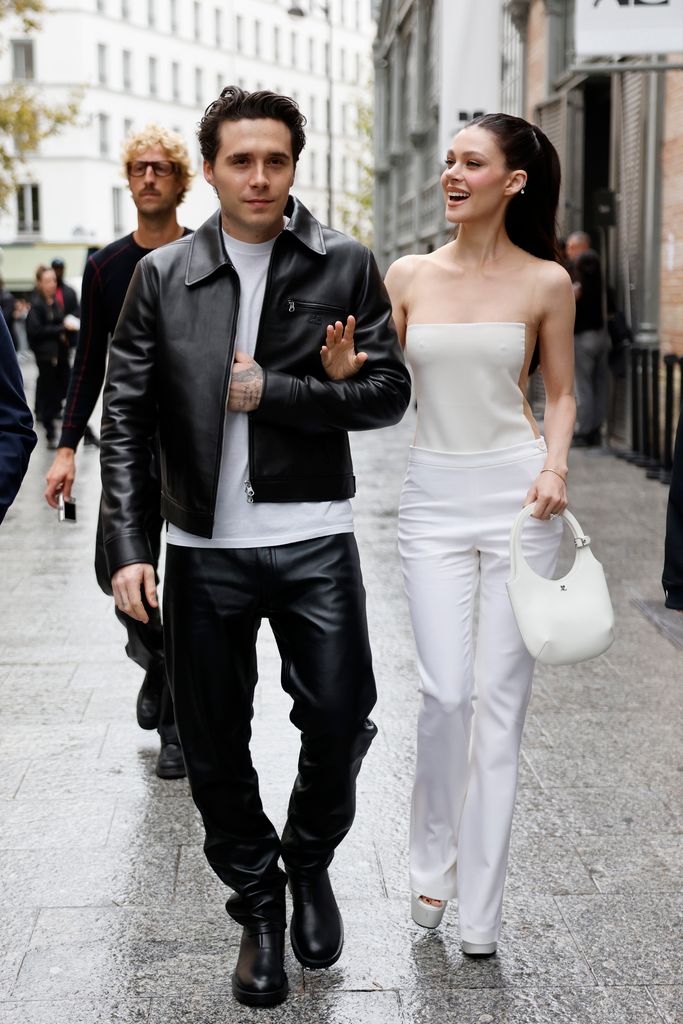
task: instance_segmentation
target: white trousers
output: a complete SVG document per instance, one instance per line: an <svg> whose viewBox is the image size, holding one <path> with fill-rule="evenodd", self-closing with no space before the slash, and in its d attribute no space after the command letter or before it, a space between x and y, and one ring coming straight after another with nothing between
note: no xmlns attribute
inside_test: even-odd
<svg viewBox="0 0 683 1024"><path fill-rule="evenodd" d="M422 700L419 714L416 771L412 801L410 839L410 882L415 893L438 899L458 898L461 939L475 943L497 942L517 780L518 756L535 663L523 644L507 594L510 530L528 489L542 467L547 450L541 438L496 451L461 454L442 453L412 448L401 498L399 518L399 550L414 632ZM523 548L530 564L543 576L553 574L562 532L561 520L543 521L531 519L523 532ZM473 636L476 583L480 584L476 647Z"/></svg>

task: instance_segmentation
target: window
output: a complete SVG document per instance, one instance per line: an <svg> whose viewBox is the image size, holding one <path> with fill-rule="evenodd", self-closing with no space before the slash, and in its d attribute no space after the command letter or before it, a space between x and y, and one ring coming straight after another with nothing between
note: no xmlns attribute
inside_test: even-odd
<svg viewBox="0 0 683 1024"><path fill-rule="evenodd" d="M178 62L173 62L171 68L172 90L172 98L176 101L180 100L180 95L181 91L180 86L180 66Z"/></svg>
<svg viewBox="0 0 683 1024"><path fill-rule="evenodd" d="M214 30L215 44L218 48L222 47L222 12L219 8L215 8L214 13Z"/></svg>
<svg viewBox="0 0 683 1024"><path fill-rule="evenodd" d="M203 100L203 73L201 68L195 68L195 100L197 104L201 105Z"/></svg>
<svg viewBox="0 0 683 1024"><path fill-rule="evenodd" d="M348 134L347 111L347 105L342 103L341 108L341 132L342 136L346 136Z"/></svg>
<svg viewBox="0 0 683 1024"><path fill-rule="evenodd" d="M110 120L109 115L102 113L98 114L98 120L99 152L101 156L109 156L109 124Z"/></svg>
<svg viewBox="0 0 683 1024"><path fill-rule="evenodd" d="M106 13L106 4L105 0L97 0L96 9L98 13Z"/></svg>
<svg viewBox="0 0 683 1024"><path fill-rule="evenodd" d="M346 54L343 48L339 52L339 76L342 81L346 79Z"/></svg>
<svg viewBox="0 0 683 1024"><path fill-rule="evenodd" d="M130 16L130 0L121 0L121 19L127 20Z"/></svg>
<svg viewBox="0 0 683 1024"><path fill-rule="evenodd" d="M355 9L355 25L357 30L360 30L361 24L361 9L360 0L356 0Z"/></svg>
<svg viewBox="0 0 683 1024"><path fill-rule="evenodd" d="M194 37L196 41L199 41L201 37L201 6L199 2L194 2L193 7L193 27Z"/></svg>
<svg viewBox="0 0 683 1024"><path fill-rule="evenodd" d="M156 57L148 57L148 68L149 92L151 96L156 96L158 92L158 63Z"/></svg>
<svg viewBox="0 0 683 1024"><path fill-rule="evenodd" d="M317 113L316 110L316 99L315 95L311 94L309 100L309 110L308 119L311 129L312 130L316 130Z"/></svg>
<svg viewBox="0 0 683 1024"><path fill-rule="evenodd" d="M308 71L315 71L315 41L313 37L309 37L308 42Z"/></svg>
<svg viewBox="0 0 683 1024"><path fill-rule="evenodd" d="M147 0L147 19L149 27L154 27L156 23L156 5L155 0Z"/></svg>
<svg viewBox="0 0 683 1024"><path fill-rule="evenodd" d="M119 187L113 187L112 192L113 229L114 235L120 235L123 231L123 189Z"/></svg>
<svg viewBox="0 0 683 1024"><path fill-rule="evenodd" d="M237 52L241 52L243 48L243 17L237 14L235 22L235 45Z"/></svg>
<svg viewBox="0 0 683 1024"><path fill-rule="evenodd" d="M274 26L273 33L273 58L275 62L280 62L280 29L278 26Z"/></svg>
<svg viewBox="0 0 683 1024"><path fill-rule="evenodd" d="M355 56L355 72L356 84L360 86L361 82L362 65L360 53L357 52Z"/></svg>
<svg viewBox="0 0 683 1024"><path fill-rule="evenodd" d="M36 234L40 232L40 214L39 189L38 185L24 184L17 187L17 228L18 234Z"/></svg>
<svg viewBox="0 0 683 1024"><path fill-rule="evenodd" d="M257 19L254 23L254 52L256 56L260 56L261 50L261 24Z"/></svg>
<svg viewBox="0 0 683 1024"><path fill-rule="evenodd" d="M309 164L310 168L310 183L314 188L317 183L317 166L316 153L313 151L311 151Z"/></svg>
<svg viewBox="0 0 683 1024"><path fill-rule="evenodd" d="M124 139L128 137L132 132L133 128L133 120L129 118L125 118L123 122L123 133Z"/></svg>
<svg viewBox="0 0 683 1024"><path fill-rule="evenodd" d="M292 67L297 67L297 37L296 32L292 31L290 37L290 59Z"/></svg>
<svg viewBox="0 0 683 1024"><path fill-rule="evenodd" d="M170 0L170 29L173 34L177 33L178 29L178 19L177 0Z"/></svg>
<svg viewBox="0 0 683 1024"><path fill-rule="evenodd" d="M122 55L122 76L123 88L127 90L131 90L132 80L132 75L131 71L132 67L132 56L131 52L127 50L123 50Z"/></svg>
<svg viewBox="0 0 683 1024"><path fill-rule="evenodd" d="M330 63L330 49L329 42L326 42L325 45L324 54L325 74L329 76L331 68Z"/></svg>
<svg viewBox="0 0 683 1024"><path fill-rule="evenodd" d="M216 96L219 97L224 87L224 76L219 72L216 77Z"/></svg>
<svg viewBox="0 0 683 1024"><path fill-rule="evenodd" d="M12 51L13 73L14 80L33 80L35 76L34 65L34 45L33 41L25 40L13 40L11 44Z"/></svg>
<svg viewBox="0 0 683 1024"><path fill-rule="evenodd" d="M106 84L107 80L107 47L103 44L97 44L97 66L98 82L101 84Z"/></svg>

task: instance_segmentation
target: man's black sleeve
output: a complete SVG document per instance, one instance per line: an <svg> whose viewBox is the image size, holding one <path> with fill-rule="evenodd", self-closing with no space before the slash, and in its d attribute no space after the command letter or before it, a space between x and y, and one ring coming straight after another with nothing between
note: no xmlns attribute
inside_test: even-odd
<svg viewBox="0 0 683 1024"><path fill-rule="evenodd" d="M665 603L668 608L683 610L683 414L679 420L674 452L672 476L668 501L666 527L664 567L662 581L666 596Z"/></svg>
<svg viewBox="0 0 683 1024"><path fill-rule="evenodd" d="M355 376L342 381L319 380L309 375L302 379L283 372L264 369L262 397L258 409L249 414L252 418L283 424L311 434L327 430L364 430L392 425L401 419L409 403L411 386L393 322L390 301L372 254L365 249L355 293L356 308L351 310L357 322L354 340L356 352L366 352L369 358Z"/></svg>
<svg viewBox="0 0 683 1024"><path fill-rule="evenodd" d="M59 446L76 449L83 436L89 420L92 415L104 382L107 354L108 333L97 267L91 256L87 262L83 277L80 332L71 373Z"/></svg>
<svg viewBox="0 0 683 1024"><path fill-rule="evenodd" d="M0 316L0 523L4 518L7 510L15 498L27 469L30 455L37 442L31 414L25 399L22 379L13 343L4 319Z"/></svg>
<svg viewBox="0 0 683 1024"><path fill-rule="evenodd" d="M154 563L145 526L148 507L149 450L156 435L158 420L155 384L157 293L143 259L135 268L110 347L100 438L100 456L103 494L102 509L105 548L110 574L129 563Z"/></svg>

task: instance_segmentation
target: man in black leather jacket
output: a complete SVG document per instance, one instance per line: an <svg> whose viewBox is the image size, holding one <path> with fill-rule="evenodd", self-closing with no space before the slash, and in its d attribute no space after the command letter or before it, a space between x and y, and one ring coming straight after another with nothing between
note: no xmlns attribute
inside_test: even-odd
<svg viewBox="0 0 683 1024"><path fill-rule="evenodd" d="M377 729L367 717L376 700L365 614L365 601L349 502L355 488L347 431L387 426L403 417L411 389L392 322L390 304L370 251L318 222L289 192L305 137L299 108L287 97L229 87L207 109L198 131L206 178L219 195L221 210L190 236L147 255L136 268L112 342L101 433L105 544L117 607L143 622L158 600L144 528L145 459L150 439L160 433L163 514L169 525L164 598L166 651L179 731L193 796L206 828L205 852L214 871L235 891L225 906L244 931L232 989L239 1002L266 1007L284 1000L288 986L283 964L286 880L293 894L292 945L299 962L310 968L329 967L342 953L343 925L326 870L354 817L356 776ZM282 684L293 699L292 721L301 731L301 755L282 839L263 812L249 749L256 678L255 638L263 616L269 618L282 658ZM351 379L335 371L345 359L363 365ZM327 374L320 360L324 343Z"/></svg>

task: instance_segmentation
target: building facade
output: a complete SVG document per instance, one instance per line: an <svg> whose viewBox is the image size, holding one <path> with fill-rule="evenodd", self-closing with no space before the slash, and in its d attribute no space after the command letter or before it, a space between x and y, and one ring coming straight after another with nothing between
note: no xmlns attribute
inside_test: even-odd
<svg viewBox="0 0 683 1024"><path fill-rule="evenodd" d="M378 30L374 46L375 78L375 249L382 269L404 253L431 251L445 240L447 230L443 214L443 198L439 181L449 140L456 131L476 114L500 107L500 48L502 25L500 0L477 0L477 5L465 0L382 0L377 11Z"/></svg>
<svg viewBox="0 0 683 1024"><path fill-rule="evenodd" d="M78 124L44 141L22 169L22 180L12 208L0 218L0 244L5 258L0 270L10 288L26 287L26 275L41 259L58 253L66 258L70 277L79 276L88 247L101 245L133 229L136 215L122 175L119 155L124 137L152 120L179 131L187 140L197 177L180 211L182 223L197 227L216 207L215 195L203 178L195 128L206 106L226 84L236 83L249 90L268 88L294 96L308 120L307 145L301 157L294 192L325 222L328 218L330 189L333 223L343 205L353 201L367 154L368 141L357 136L358 105L367 101L372 75L371 46L375 28L369 0L305 0L300 4L278 0L52 0L38 30L26 37L10 18L2 24L5 46L0 55L0 82L21 81L61 105L75 89L82 95Z"/></svg>

